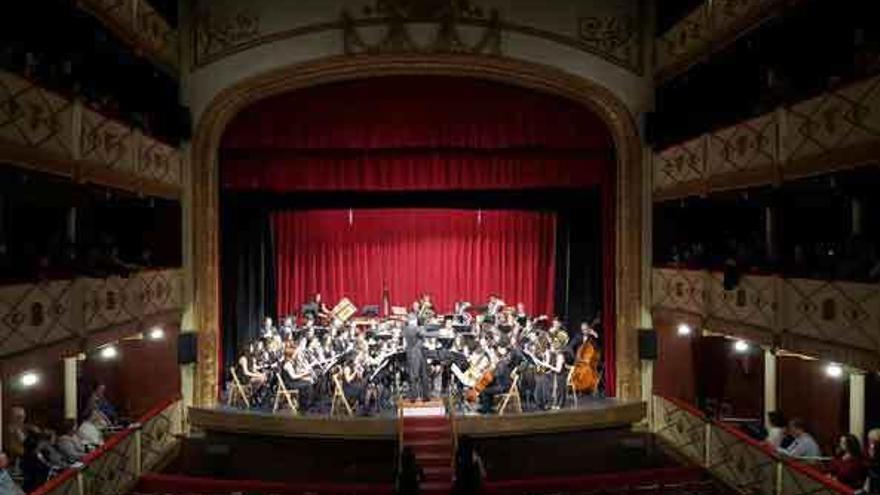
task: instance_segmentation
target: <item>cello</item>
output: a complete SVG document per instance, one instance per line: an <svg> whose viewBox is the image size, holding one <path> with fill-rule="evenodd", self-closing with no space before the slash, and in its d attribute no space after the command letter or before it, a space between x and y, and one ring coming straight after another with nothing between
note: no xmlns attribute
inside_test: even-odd
<svg viewBox="0 0 880 495"><path fill-rule="evenodd" d="M599 382L600 376L598 372L598 363L601 355L587 335L596 335L594 331L588 327L584 340L577 351L573 367L571 371L570 380L572 386L576 392L583 393L592 393L596 391Z"/></svg>

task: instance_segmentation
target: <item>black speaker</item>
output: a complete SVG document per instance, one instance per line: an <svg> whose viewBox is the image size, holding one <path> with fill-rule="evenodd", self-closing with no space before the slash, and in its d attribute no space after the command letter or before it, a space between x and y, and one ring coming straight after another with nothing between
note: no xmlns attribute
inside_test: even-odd
<svg viewBox="0 0 880 495"><path fill-rule="evenodd" d="M657 360L657 335L655 329L638 329L638 346L639 358L642 360Z"/></svg>
<svg viewBox="0 0 880 495"><path fill-rule="evenodd" d="M178 350L177 354L178 360L178 364L191 364L197 362L197 332L187 332L183 333L180 333L178 339Z"/></svg>

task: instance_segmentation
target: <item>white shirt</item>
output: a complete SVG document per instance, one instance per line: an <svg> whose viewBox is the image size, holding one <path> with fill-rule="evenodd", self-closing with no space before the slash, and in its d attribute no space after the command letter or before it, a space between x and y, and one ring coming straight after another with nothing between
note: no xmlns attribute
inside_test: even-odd
<svg viewBox="0 0 880 495"><path fill-rule="evenodd" d="M85 444L88 446L96 447L103 444L103 435L97 426L90 420L86 420L81 423L78 429L77 433Z"/></svg>
<svg viewBox="0 0 880 495"><path fill-rule="evenodd" d="M780 448L785 436L785 428L771 426L768 431L766 441L773 446L777 448Z"/></svg>
<svg viewBox="0 0 880 495"><path fill-rule="evenodd" d="M789 456L802 458L809 457L821 457L821 452L819 446L813 437L809 433L804 433L795 438L790 446L782 451Z"/></svg>

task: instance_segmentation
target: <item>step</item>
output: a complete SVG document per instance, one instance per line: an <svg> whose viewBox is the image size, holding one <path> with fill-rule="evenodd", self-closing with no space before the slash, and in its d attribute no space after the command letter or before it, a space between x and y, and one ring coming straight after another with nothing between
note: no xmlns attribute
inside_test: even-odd
<svg viewBox="0 0 880 495"><path fill-rule="evenodd" d="M404 439L403 444L404 447L409 447L415 450L426 447L433 448L437 448L442 447L450 450L452 446L452 439L449 437L443 437L441 438L432 438Z"/></svg>
<svg viewBox="0 0 880 495"><path fill-rule="evenodd" d="M450 428L443 426L444 427L436 426L430 426L428 427L424 427L404 429L403 434L404 442L406 443L408 439L426 439L447 438L451 438L452 432Z"/></svg>
<svg viewBox="0 0 880 495"><path fill-rule="evenodd" d="M420 494L448 494L452 491L453 484L451 480L449 481L442 481L424 482L420 484Z"/></svg>
<svg viewBox="0 0 880 495"><path fill-rule="evenodd" d="M447 465L443 466L437 465L423 468L426 480L452 480L453 474L453 470L451 466Z"/></svg>
<svg viewBox="0 0 880 495"><path fill-rule="evenodd" d="M424 468L431 466L451 466L452 460L451 452L447 453L429 452L416 452L415 455L417 463Z"/></svg>
<svg viewBox="0 0 880 495"><path fill-rule="evenodd" d="M404 428L411 427L444 425L451 427L451 421L445 416L409 416L402 418Z"/></svg>

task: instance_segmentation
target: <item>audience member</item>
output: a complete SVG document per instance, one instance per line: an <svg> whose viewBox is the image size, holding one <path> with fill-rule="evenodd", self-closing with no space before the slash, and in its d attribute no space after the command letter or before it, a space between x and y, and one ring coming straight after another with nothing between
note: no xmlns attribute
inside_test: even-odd
<svg viewBox="0 0 880 495"><path fill-rule="evenodd" d="M102 429L106 424L102 414L97 409L93 409L90 415L83 420L77 429L77 433L87 450L90 450L99 447L104 443L103 438Z"/></svg>
<svg viewBox="0 0 880 495"><path fill-rule="evenodd" d="M768 412L768 420L769 426L765 441L777 449L786 448L791 441L791 439L787 437L786 430L786 420L784 414L780 410Z"/></svg>
<svg viewBox="0 0 880 495"><path fill-rule="evenodd" d="M873 494L880 493L880 429L873 429L868 432L867 439L867 477L863 488L867 492Z"/></svg>
<svg viewBox="0 0 880 495"><path fill-rule="evenodd" d="M10 409L10 419L6 429L5 444L5 448L13 460L21 458L24 454L24 444L27 437L26 413L25 409L19 406L15 406Z"/></svg>
<svg viewBox="0 0 880 495"><path fill-rule="evenodd" d="M454 494L468 495L481 492L482 483L486 476L485 469L481 458L474 448L472 440L468 437L462 436L459 441L456 463L456 469L453 490Z"/></svg>
<svg viewBox="0 0 880 495"><path fill-rule="evenodd" d="M106 399L105 394L106 386L98 382L87 400L86 406L84 411L86 416L90 416L95 410L103 416L103 422L110 426L117 424L119 418L115 407Z"/></svg>
<svg viewBox="0 0 880 495"><path fill-rule="evenodd" d="M808 432L804 422L800 418L796 418L789 421L788 432L793 438L791 443L787 448L781 449L781 452L792 457L803 458L816 458L821 456L821 450L812 435Z"/></svg>
<svg viewBox="0 0 880 495"><path fill-rule="evenodd" d="M836 455L834 459L829 463L828 470L830 475L842 483L852 488L857 489L863 486L866 480L868 468L866 460L863 455L860 442L854 435L848 434L840 437Z"/></svg>
<svg viewBox="0 0 880 495"><path fill-rule="evenodd" d="M404 447L401 453L400 462L396 478L396 494L415 495L419 493L419 485L424 479L424 472L417 463L415 455L413 451L410 447Z"/></svg>
<svg viewBox="0 0 880 495"><path fill-rule="evenodd" d="M8 471L9 460L5 452L0 451L0 494L5 495L25 495L25 493L13 480Z"/></svg>
<svg viewBox="0 0 880 495"><path fill-rule="evenodd" d="M67 419L62 424L62 433L57 440L57 448L64 458L65 464L72 464L79 461L87 452L86 446L82 439L79 435L77 429L76 422L71 419Z"/></svg>
<svg viewBox="0 0 880 495"><path fill-rule="evenodd" d="M51 432L40 432L28 436L25 442L25 451L21 463L21 468L23 476L23 487L25 491L30 492L46 482L50 476L65 466L61 455L53 446L54 437Z"/></svg>

